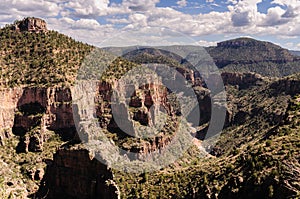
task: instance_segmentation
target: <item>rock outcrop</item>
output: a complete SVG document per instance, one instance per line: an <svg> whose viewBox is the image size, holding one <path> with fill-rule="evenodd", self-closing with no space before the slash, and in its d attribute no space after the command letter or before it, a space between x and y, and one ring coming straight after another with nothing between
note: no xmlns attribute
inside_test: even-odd
<svg viewBox="0 0 300 199"><path fill-rule="evenodd" d="M8 136L7 129L12 129L12 133L20 137L20 142L17 148L17 152L37 151L41 151L43 143L48 138L43 136L43 132L49 130L54 131L61 136L65 140L71 140L75 135L76 130L73 118L71 93L70 89L57 87L55 88L26 88L4 89L0 92L4 93L0 99L3 105L0 109L0 125L2 132L6 132Z"/></svg>
<svg viewBox="0 0 300 199"><path fill-rule="evenodd" d="M150 81L141 86L115 81L110 83L106 82L101 82L97 84L98 90L96 94L96 114L100 127L108 130L110 133L115 135L114 140L119 146L125 150L139 154L136 156L148 154L161 149L167 145L171 140L170 135L172 135L171 127L172 128L176 129L176 112L168 98L167 88L163 86L158 82L156 83ZM88 111L79 111L74 114L79 114L80 118L89 118ZM150 134L155 128L160 135L145 134L145 128L151 129ZM129 143L132 138L140 138L135 140L136 144L127 144L123 142L129 138ZM163 128L164 124L160 121L161 119L167 123L167 121L172 121ZM120 101L115 101L113 100L116 95L118 99L124 99ZM88 89L80 89L84 91ZM115 94L112 93L117 90ZM147 141L143 140L144 137Z"/></svg>
<svg viewBox="0 0 300 199"><path fill-rule="evenodd" d="M12 136L12 128L14 124L14 119L17 105L18 101L22 94L22 89L20 88L14 88L12 89L1 89L0 92L0 139L0 143L4 144L3 143L3 140Z"/></svg>
<svg viewBox="0 0 300 199"><path fill-rule="evenodd" d="M36 33L42 32L46 32L48 31L47 27L47 23L42 19L33 17L29 17L15 23L14 30L19 31L37 32Z"/></svg>
<svg viewBox="0 0 300 199"><path fill-rule="evenodd" d="M270 87L278 92L285 92L285 93L293 96L294 95L299 93L300 91L300 81L298 80L287 78L274 82Z"/></svg>
<svg viewBox="0 0 300 199"><path fill-rule="evenodd" d="M40 197L45 197L49 199L63 198L84 199L94 199L98 198L109 199L119 199L120 197L119 189L113 180L113 174L107 167L96 159L90 156L89 151L82 149L74 149L70 150L66 149L60 149L54 156L53 162L50 162L46 170L43 181L42 186L36 195Z"/></svg>
<svg viewBox="0 0 300 199"><path fill-rule="evenodd" d="M241 89L250 88L248 87L256 85L259 83L264 80L263 79L262 76L254 73L231 73L225 72L221 74L224 84L225 85L232 85L237 86Z"/></svg>

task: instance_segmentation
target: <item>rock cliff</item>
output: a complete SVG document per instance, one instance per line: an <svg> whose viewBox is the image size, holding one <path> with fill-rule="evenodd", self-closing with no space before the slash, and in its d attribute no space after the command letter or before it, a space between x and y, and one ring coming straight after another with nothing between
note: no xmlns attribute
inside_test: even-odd
<svg viewBox="0 0 300 199"><path fill-rule="evenodd" d="M18 101L20 98L22 94L22 89L20 88L16 88L12 89L1 89L0 92L0 105L1 103L0 110L0 130L1 128L0 135L0 140L2 140L11 136L11 130L14 124L14 118Z"/></svg>
<svg viewBox="0 0 300 199"><path fill-rule="evenodd" d="M14 27L13 28L14 30L19 31L25 31L38 33L41 32L46 32L48 31L47 27L47 23L42 19L33 17L29 17L17 22L16 22Z"/></svg>
<svg viewBox="0 0 300 199"><path fill-rule="evenodd" d="M85 199L94 199L98 198L109 199L119 199L120 197L119 189L113 180L113 174L107 167L107 166L101 163L96 159L90 156L89 152L85 149L75 149L71 150L65 149L60 149L54 156L54 160L48 164L44 178L42 182L43 186L41 186L39 192L35 196L40 197L38 198L46 197L50 199L62 198Z"/></svg>
<svg viewBox="0 0 300 199"><path fill-rule="evenodd" d="M76 130L73 118L71 89L58 87L52 88L26 88L2 89L1 93L0 101L2 105L0 109L0 125L2 130L1 137L2 140L10 135L10 129L12 129L12 133L20 137L20 144L18 148L18 152L38 151L42 150L43 143L47 138L43 136L43 132L49 130L53 131L60 135L65 140L70 140L76 136ZM158 121L158 113L165 113L170 116L170 120L176 121L176 114L180 114L172 104L168 97L167 89L154 83L146 84L136 89L134 85L118 83L118 82L113 83L101 82L98 87L96 114L99 120L100 127L107 129L118 136L125 136L120 132L122 131L112 116L111 98L113 93L113 89L117 89L122 93L131 93L131 96L126 96L128 104L121 103L117 106L113 107L118 114L120 118L128 118L127 123L127 128L131 129L132 136L137 135L134 131L134 126L139 125L154 127ZM235 85L244 88L251 86L262 80L260 76L253 74L243 74L223 73L222 75L225 85ZM200 110L203 115L201 123L209 122L210 110L210 103L209 92L202 92L201 89L197 92L200 104ZM161 143L164 138L160 137L155 139L148 144L144 144L140 152L147 153L159 148L158 146L163 146L168 144L167 142ZM175 122L170 128L177 128ZM152 146L155 142L157 146Z"/></svg>
<svg viewBox="0 0 300 199"><path fill-rule="evenodd" d="M5 137L9 137L9 129L12 129L12 133L20 137L20 144L18 148L19 152L33 151L42 149L42 144L45 139L42 132L48 130L54 131L58 134L65 140L71 140L75 135L75 127L73 119L71 92L69 88L52 87L54 88L9 88L1 90L1 94L0 101L2 105L0 109L0 124L2 132L2 139Z"/></svg>
<svg viewBox="0 0 300 199"><path fill-rule="evenodd" d="M241 89L249 88L251 86L257 85L263 81L263 77L261 75L253 73L231 73L225 72L221 74L224 84L225 85L230 85L237 86Z"/></svg>

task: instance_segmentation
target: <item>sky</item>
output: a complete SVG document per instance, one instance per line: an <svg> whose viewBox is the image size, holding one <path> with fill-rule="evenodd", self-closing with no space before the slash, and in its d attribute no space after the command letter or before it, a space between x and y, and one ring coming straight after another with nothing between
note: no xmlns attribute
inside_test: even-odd
<svg viewBox="0 0 300 199"><path fill-rule="evenodd" d="M217 44L217 42L239 37L251 37L261 40L269 41L289 49L300 50L300 0L176 0L172 1L168 0L74 0L70 1L66 0L0 0L1 7L0 14L0 25L2 28L5 24L9 24L28 16L39 17L45 20L48 24L48 28L55 30L81 41L101 47L106 46L154 45L167 45L182 44L208 46L212 46Z"/></svg>

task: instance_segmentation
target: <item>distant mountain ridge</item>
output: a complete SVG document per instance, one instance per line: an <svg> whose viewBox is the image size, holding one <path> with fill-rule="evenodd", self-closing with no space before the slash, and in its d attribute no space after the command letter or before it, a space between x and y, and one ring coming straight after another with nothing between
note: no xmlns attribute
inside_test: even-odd
<svg viewBox="0 0 300 199"><path fill-rule="evenodd" d="M256 40L251 38L239 38L220 42L216 46L204 48L211 57L218 68L223 72L240 72L245 73L252 72L269 77L279 77L288 76L300 72L300 58L297 54L297 52L292 52L270 42ZM103 49L122 56L125 58L137 63L146 63L151 61L155 61L154 57L156 57L157 61L163 57L174 64L176 62L182 64L184 57L175 56L159 50L161 47L131 46L133 47L108 47ZM197 46L184 46L184 49L190 51L189 53L193 54ZM180 46L173 46L174 48L178 48ZM151 56L148 55L151 50Z"/></svg>
<svg viewBox="0 0 300 199"><path fill-rule="evenodd" d="M207 49L218 62L220 59L220 55L224 58L228 60L235 61L250 61L254 62L265 61L271 61L281 63L293 62L297 58L288 51L288 50L281 47L270 42L256 40L251 38L239 38L221 42L217 44L217 47L211 47ZM219 54L218 54L220 50L223 50L222 54ZM231 54L225 54L227 53L233 53ZM248 52L252 49L253 51Z"/></svg>
<svg viewBox="0 0 300 199"><path fill-rule="evenodd" d="M0 55L1 74L0 85L11 87L17 85L39 85L47 86L55 84L65 83L72 84L76 77L76 73L80 66L83 60L95 47L74 40L67 36L51 30L48 31L46 22L41 19L30 17L0 29L1 46ZM236 72L245 73L252 72L260 74L264 76L277 77L288 76L300 72L300 57L295 55L300 53L295 51L290 51L274 44L249 38L239 38L221 42L217 46L204 48L212 58L217 67L223 72ZM102 48L118 56L125 56L124 58L139 64L155 62L160 63L159 60L176 67L183 67L191 68L191 64L184 61L188 57L193 56L193 53L198 52L200 48L196 46L173 46L171 48L177 48L180 55L180 49L187 51L187 57L182 57L156 49L155 51L152 47L133 46L135 47L109 48Z"/></svg>
<svg viewBox="0 0 300 199"><path fill-rule="evenodd" d="M206 48L208 52L213 58L216 64L222 71L231 72L254 72L260 74L264 76L278 76L276 77L287 76L299 72L300 72L300 61L299 57L294 55L288 50L281 47L270 42L261 41L250 38L238 38L218 43L216 47L210 47Z"/></svg>
<svg viewBox="0 0 300 199"><path fill-rule="evenodd" d="M290 50L290 53L296 56L300 56L300 51L292 50Z"/></svg>

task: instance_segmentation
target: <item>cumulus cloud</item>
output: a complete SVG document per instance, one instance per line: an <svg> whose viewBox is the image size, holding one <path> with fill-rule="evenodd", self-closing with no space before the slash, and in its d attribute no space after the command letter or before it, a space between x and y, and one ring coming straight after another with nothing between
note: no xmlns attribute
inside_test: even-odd
<svg viewBox="0 0 300 199"><path fill-rule="evenodd" d="M282 16L282 17L287 18L294 18L300 14L300 2L297 0L274 0L270 3L279 5L283 6L285 6L287 7L286 11Z"/></svg>
<svg viewBox="0 0 300 199"><path fill-rule="evenodd" d="M206 4L201 4L184 0L179 0L175 1L179 7L157 7L156 5L161 0L123 0L118 3L113 3L108 0L41 0L2 0L2 6L0 12L0 25L13 22L16 19L21 19L27 16L34 16L44 18L48 23L49 29L54 29L71 36L79 40L97 45L104 38L120 34L124 35L120 38L125 40L129 43L144 40L148 43L152 41L160 39L162 43L169 44L180 43L182 38L178 35L185 37L197 37L205 35L217 34L232 37L245 34L258 35L268 35L272 34L281 37L295 38L300 35L300 0L271 0L273 6L268 9L266 13L259 13L257 6L263 0L227 0L228 10L220 12L213 11L203 14L191 14L179 11L175 8L188 6L186 4L197 6L211 6L214 0L206 0ZM202 40L194 42L205 46L214 44L212 43ZM157 34L147 37L149 30L155 30ZM132 32L136 32L134 35L139 38L131 37ZM99 23L99 17L104 20Z"/></svg>
<svg viewBox="0 0 300 199"><path fill-rule="evenodd" d="M2 21L5 19L9 20L12 18L16 19L20 19L29 16L46 17L50 17L57 16L62 8L55 2L54 2L47 0L42 1L36 0L17 0L13 1L7 0L2 0L1 5L0 17ZM6 22L10 22L12 21L8 21Z"/></svg>
<svg viewBox="0 0 300 199"><path fill-rule="evenodd" d="M297 0L272 0L272 2L270 3L274 4L283 5L281 6L288 5L294 7L299 6L299 1Z"/></svg>
<svg viewBox="0 0 300 199"><path fill-rule="evenodd" d="M180 7L186 7L187 5L187 1L185 0L180 0L175 3Z"/></svg>
<svg viewBox="0 0 300 199"><path fill-rule="evenodd" d="M203 47L217 46L217 42L212 42L203 40L199 40L196 44L196 45L205 46Z"/></svg>
<svg viewBox="0 0 300 199"><path fill-rule="evenodd" d="M299 13L299 7L294 8L290 6L289 5L286 11L282 16L284 18L292 18L296 17Z"/></svg>
<svg viewBox="0 0 300 199"><path fill-rule="evenodd" d="M61 15L68 16L74 16L82 18L95 18L99 16L103 16L112 14L123 13L127 11L123 9L119 6L109 6L110 1L108 0L72 0L74 1L70 1L64 5L64 11Z"/></svg>
<svg viewBox="0 0 300 199"><path fill-rule="evenodd" d="M298 27L299 18L300 10L300 3L299 1L291 0L273 0L275 1L270 2L276 6L268 9L267 14L260 14L260 15L257 21L258 21L258 26L262 26L269 27L264 29L265 33L266 32L272 29L274 31L282 36L283 35L288 36L292 33L287 31L296 28L292 26L294 26ZM276 27L276 29L273 28ZM281 31L283 32L278 32Z"/></svg>
<svg viewBox="0 0 300 199"><path fill-rule="evenodd" d="M112 24L128 24L131 22L126 18L119 18L113 17L115 18L107 18L106 21Z"/></svg>
<svg viewBox="0 0 300 199"><path fill-rule="evenodd" d="M92 19L80 19L76 21L74 21L72 28L75 29L85 29L90 30L88 29L94 30L98 30L96 29L100 28L100 24L96 20Z"/></svg>
<svg viewBox="0 0 300 199"><path fill-rule="evenodd" d="M133 25L135 25L139 27L146 27L147 25L147 16L146 16L143 14L137 13L135 13L129 16L129 22Z"/></svg>
<svg viewBox="0 0 300 199"><path fill-rule="evenodd" d="M231 18L233 25L238 27L241 26L246 26L251 25L256 21L257 13L257 4L263 1L261 0L241 0L234 6L229 6L230 10L232 10L233 13Z"/></svg>
<svg viewBox="0 0 300 199"><path fill-rule="evenodd" d="M110 24L104 25L99 24L96 20L90 19L83 19L75 20L71 18L65 17L62 18L50 18L47 20L49 29L53 29L56 30L64 34L68 35L77 40L81 41L95 45L100 45L102 41L103 43L104 38L108 38L112 35L114 35L118 34L118 31L111 25Z"/></svg>
<svg viewBox="0 0 300 199"><path fill-rule="evenodd" d="M278 7L275 7L268 9L268 11L266 15L262 16L261 20L261 24L259 25L266 26L275 26L287 23L289 20L282 17L286 11L282 9L283 8L277 6Z"/></svg>
<svg viewBox="0 0 300 199"><path fill-rule="evenodd" d="M122 4L123 6L124 7L130 9L132 11L146 11L154 9L156 4L161 0L123 0Z"/></svg>
<svg viewBox="0 0 300 199"><path fill-rule="evenodd" d="M10 24L16 20L20 20L24 18L29 16L33 16L43 18L45 19L50 17L54 17L58 15L62 9L61 5L53 0L46 0L42 1L38 0L16 0L12 1L8 0L2 0L1 2L0 19L0 26L2 27L6 24Z"/></svg>

